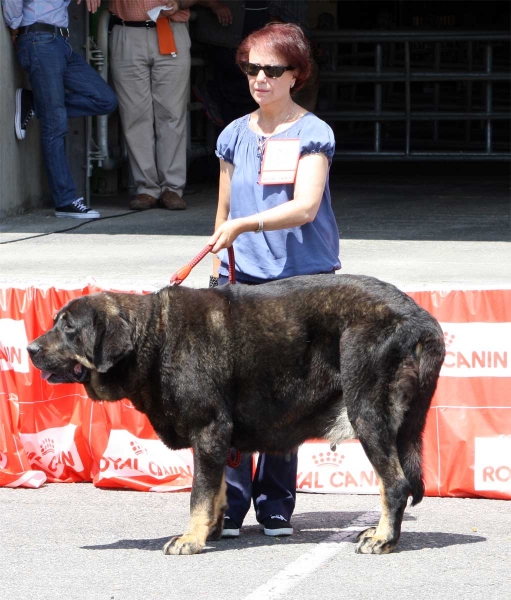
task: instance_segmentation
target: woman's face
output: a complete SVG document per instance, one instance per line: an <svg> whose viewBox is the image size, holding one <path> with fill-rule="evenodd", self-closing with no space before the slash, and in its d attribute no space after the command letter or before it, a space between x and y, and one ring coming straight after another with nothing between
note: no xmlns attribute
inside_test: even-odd
<svg viewBox="0 0 511 600"><path fill-rule="evenodd" d="M289 100L291 88L296 79L294 71L285 71L280 78L273 78L266 76L262 68L257 75L253 76L247 75L251 95L260 106L265 106L275 102ZM278 54L266 49L255 46L250 50L249 57L249 62L261 65L289 66L286 60Z"/></svg>

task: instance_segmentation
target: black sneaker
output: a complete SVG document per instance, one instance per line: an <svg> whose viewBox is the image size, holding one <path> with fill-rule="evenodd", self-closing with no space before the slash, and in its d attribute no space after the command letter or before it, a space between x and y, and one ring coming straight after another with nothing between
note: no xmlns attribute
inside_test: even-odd
<svg viewBox="0 0 511 600"><path fill-rule="evenodd" d="M85 206L83 202L83 198L79 198L70 204L60 207L55 210L55 217L62 217L82 219L95 219L100 217L100 212L90 209Z"/></svg>
<svg viewBox="0 0 511 600"><path fill-rule="evenodd" d="M264 534L270 536L289 536L293 534L293 529L291 525L282 515L278 514L279 515L271 515L265 519L263 521L261 525L264 531Z"/></svg>
<svg viewBox="0 0 511 600"><path fill-rule="evenodd" d="M17 140L24 140L26 133L26 127L29 121L34 117L33 102L33 95L31 91L19 87L16 91L16 101L15 124L15 129Z"/></svg>
<svg viewBox="0 0 511 600"><path fill-rule="evenodd" d="M227 516L225 516L224 519L222 538L227 538L238 537L240 534L240 527L236 524L234 520Z"/></svg>

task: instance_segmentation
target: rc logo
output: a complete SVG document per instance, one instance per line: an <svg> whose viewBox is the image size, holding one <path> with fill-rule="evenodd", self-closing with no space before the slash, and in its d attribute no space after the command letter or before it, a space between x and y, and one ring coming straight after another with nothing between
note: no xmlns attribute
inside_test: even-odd
<svg viewBox="0 0 511 600"><path fill-rule="evenodd" d="M474 485L475 491L500 491L511 492L511 436L500 436L496 437L475 437Z"/></svg>
<svg viewBox="0 0 511 600"><path fill-rule="evenodd" d="M26 350L28 343L25 326L23 320L16 320L4 318L0 320L0 370L13 370L16 372L25 373L29 373L29 365L28 354Z"/></svg>
<svg viewBox="0 0 511 600"><path fill-rule="evenodd" d="M84 467L77 449L75 442L75 433L77 426L70 424L62 427L51 428L32 434L20 433L20 438L27 455L28 459L33 467L45 471L55 478L59 478L62 474L65 468L70 469L75 472L79 473L84 471Z"/></svg>
<svg viewBox="0 0 511 600"><path fill-rule="evenodd" d="M440 374L445 377L511 377L511 323L441 323L446 346L446 356Z"/></svg>

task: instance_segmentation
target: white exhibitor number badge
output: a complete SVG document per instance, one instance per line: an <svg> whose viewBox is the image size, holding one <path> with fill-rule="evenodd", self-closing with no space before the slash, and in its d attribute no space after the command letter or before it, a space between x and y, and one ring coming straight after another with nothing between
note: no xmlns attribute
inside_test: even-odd
<svg viewBox="0 0 511 600"><path fill-rule="evenodd" d="M275 139L266 141L259 183L265 185L285 184L294 183L296 176L300 154L300 139Z"/></svg>

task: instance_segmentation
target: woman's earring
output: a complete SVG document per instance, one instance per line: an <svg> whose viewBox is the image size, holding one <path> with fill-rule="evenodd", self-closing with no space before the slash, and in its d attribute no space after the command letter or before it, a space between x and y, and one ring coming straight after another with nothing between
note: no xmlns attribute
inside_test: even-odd
<svg viewBox="0 0 511 600"><path fill-rule="evenodd" d="M292 88L294 86L295 82L292 82L290 87Z"/></svg>

